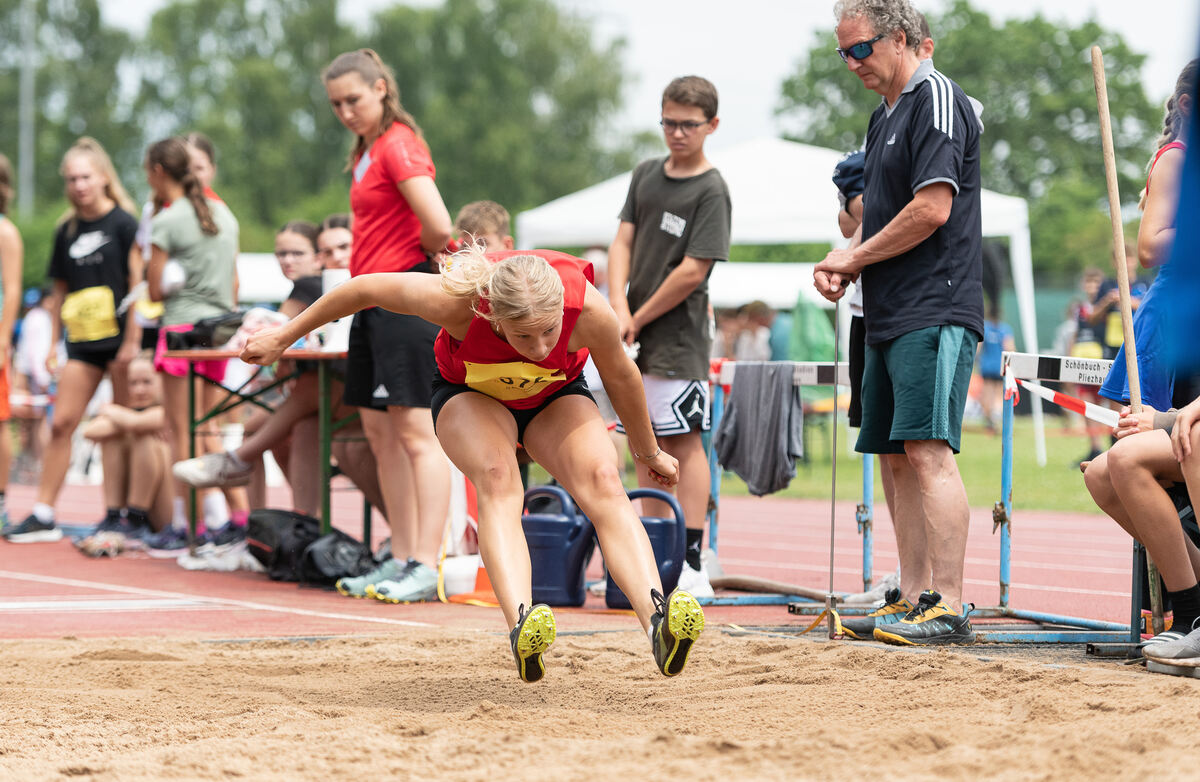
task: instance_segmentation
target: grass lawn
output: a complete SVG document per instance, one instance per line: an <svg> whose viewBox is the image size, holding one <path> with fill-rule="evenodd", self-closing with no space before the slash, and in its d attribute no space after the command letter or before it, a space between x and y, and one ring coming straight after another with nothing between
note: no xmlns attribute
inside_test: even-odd
<svg viewBox="0 0 1200 782"><path fill-rule="evenodd" d="M1087 439L1081 432L1064 431L1061 417L1046 416L1047 465L1037 466L1032 422L1027 416L1016 419L1014 439L1013 496L1014 515L1029 509L1100 513L1087 492L1081 474L1073 465L1087 452ZM964 429L962 451L957 457L971 507L990 507L1000 499L1001 437L986 432L977 425L969 425ZM773 496L828 499L831 481L829 427L810 423L806 444L811 458L798 464L796 477L787 488ZM861 471L859 457L852 449L857 430L847 430L843 424L838 434L838 498L848 500L861 499ZM731 473L725 473L721 493L727 496L743 496L749 494L742 480ZM883 495L876 470L875 501L883 503Z"/></svg>

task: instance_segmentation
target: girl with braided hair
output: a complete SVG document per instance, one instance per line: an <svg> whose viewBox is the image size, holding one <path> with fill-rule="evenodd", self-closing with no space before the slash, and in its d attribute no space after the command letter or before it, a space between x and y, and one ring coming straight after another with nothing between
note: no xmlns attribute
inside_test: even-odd
<svg viewBox="0 0 1200 782"><path fill-rule="evenodd" d="M155 368L162 374L164 406L171 438L173 459L177 461L188 456L187 361L166 358L166 333L188 330L199 320L227 313L234 309L234 284L239 231L237 219L222 201L206 195L204 186L190 169L189 149L183 138L171 137L150 145L145 160L147 180L158 203L168 204L154 216L151 226L151 254L146 274L151 300L165 302L154 362ZM156 543L162 551L182 551L183 489L177 485L175 522ZM244 528L248 505L243 488L227 490L234 528ZM224 378L226 361L196 361L196 373L218 384ZM180 265L185 279L177 291L164 292L163 273L169 259ZM221 390L214 384L200 382L197 395L203 410L212 408ZM205 536L204 522L197 520L197 534ZM203 452L207 438L201 438L197 447Z"/></svg>

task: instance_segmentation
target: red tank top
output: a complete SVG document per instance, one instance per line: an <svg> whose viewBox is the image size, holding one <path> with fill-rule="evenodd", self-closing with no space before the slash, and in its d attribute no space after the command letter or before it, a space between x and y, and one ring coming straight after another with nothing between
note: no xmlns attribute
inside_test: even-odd
<svg viewBox="0 0 1200 782"><path fill-rule="evenodd" d="M1150 181L1153 175L1154 169L1162 155L1170 149L1177 149L1186 150L1185 143L1178 141L1173 141L1163 146L1156 154L1151 164L1147 177L1146 186L1145 188L1148 195L1150 185Z"/></svg>
<svg viewBox="0 0 1200 782"><path fill-rule="evenodd" d="M547 358L535 364L521 355L495 331L485 318L473 318L463 341L456 340L443 329L438 335L434 345L439 374L448 382L462 384L496 399L509 408L530 409L538 406L549 396L580 375L588 357L587 349L570 352L567 347L574 327L582 311L587 284L595 279L590 262L566 254L547 250L489 252L486 257L493 262L517 255L533 255L546 259L558 274L564 285L563 323L559 340Z"/></svg>

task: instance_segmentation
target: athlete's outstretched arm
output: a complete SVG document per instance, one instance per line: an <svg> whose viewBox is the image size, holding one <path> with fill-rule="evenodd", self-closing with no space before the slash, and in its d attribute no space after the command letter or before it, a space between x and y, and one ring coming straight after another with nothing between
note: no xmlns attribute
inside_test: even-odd
<svg viewBox="0 0 1200 782"><path fill-rule="evenodd" d="M379 306L396 313L416 315L443 327L454 311L467 308L465 301L453 299L441 290L440 275L413 273L377 273L358 276L342 284L323 296L285 325L256 333L249 340L241 355L242 361L259 364L273 364L285 349L297 340L325 323L350 315L370 306Z"/></svg>
<svg viewBox="0 0 1200 782"><path fill-rule="evenodd" d="M588 348L614 408L626 430L630 447L637 461L649 468L656 480L668 486L678 483L678 461L659 447L649 418L641 376L636 364L628 356L623 347L617 316L602 295L594 287L588 285L583 311L575 327L575 334L581 343L577 346Z"/></svg>

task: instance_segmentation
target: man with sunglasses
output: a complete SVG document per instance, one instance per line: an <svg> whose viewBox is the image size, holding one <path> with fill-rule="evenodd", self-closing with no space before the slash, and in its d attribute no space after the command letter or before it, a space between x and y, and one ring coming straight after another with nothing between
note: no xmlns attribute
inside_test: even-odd
<svg viewBox="0 0 1200 782"><path fill-rule="evenodd" d="M983 331L982 260L979 151L980 126L971 102L960 87L917 56L922 40L919 15L907 0L843 0L836 5L838 53L866 87L884 98L870 119L866 145L861 243L847 250L833 250L815 270L815 287L832 301L844 295L846 284L862 275L867 346L862 387L862 424L856 450L884 455L893 472L896 510L895 527L901 567L901 587L875 615L874 639L900 644L972 643L975 637L962 601L962 577L969 513L967 498L953 455L959 451L963 410L977 343Z"/></svg>
<svg viewBox="0 0 1200 782"><path fill-rule="evenodd" d="M718 127L716 87L698 75L675 78L662 93L661 123L669 156L645 161L634 170L617 234L609 250L609 296L627 344L639 343L638 365L642 374L651 420L661 448L679 459L678 497L687 525L687 549L679 586L698 598L713 595L701 556L703 530L710 493L710 473L700 434L710 428L708 373L711 336L707 283L714 262L729 258L731 203L725 181L704 155L704 142ZM643 501L644 513L670 516L664 503ZM638 477L642 485L661 489L642 469Z"/></svg>

